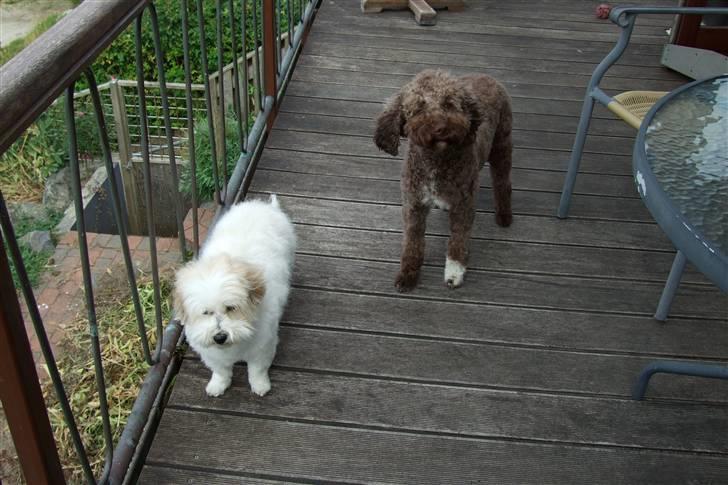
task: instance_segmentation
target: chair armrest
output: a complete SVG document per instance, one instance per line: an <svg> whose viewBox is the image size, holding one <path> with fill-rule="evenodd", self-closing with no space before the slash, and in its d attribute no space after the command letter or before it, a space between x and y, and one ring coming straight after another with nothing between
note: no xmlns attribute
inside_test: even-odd
<svg viewBox="0 0 728 485"><path fill-rule="evenodd" d="M611 11L609 17L612 22L623 27L623 16L631 15L634 16L641 14L665 14L669 15L686 14L695 14L702 15L717 14L728 15L728 7L644 7L622 6L616 6Z"/></svg>

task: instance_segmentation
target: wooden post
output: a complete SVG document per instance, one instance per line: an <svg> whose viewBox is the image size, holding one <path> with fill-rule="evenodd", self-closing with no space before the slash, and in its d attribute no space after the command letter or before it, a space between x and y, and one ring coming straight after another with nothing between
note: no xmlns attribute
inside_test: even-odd
<svg viewBox="0 0 728 485"><path fill-rule="evenodd" d="M119 150L119 164L123 187L124 197L128 215L128 229L130 234L142 234L144 229L144 221L143 208L140 204L143 195L137 191L140 185L136 180L132 162L132 153L127 114L127 109L122 86L119 85L118 80L113 80L110 84L110 94Z"/></svg>
<svg viewBox="0 0 728 485"><path fill-rule="evenodd" d="M222 115L222 108L224 101L224 93L220 93L220 76L224 75L223 71L218 71L210 75L210 85L212 104L212 115L215 134L215 148L218 158L218 162L220 162L224 147L225 139L223 131L223 127L224 121Z"/></svg>
<svg viewBox="0 0 728 485"><path fill-rule="evenodd" d="M280 47L275 34L275 0L263 0L263 35L264 73L264 97L271 96L274 101L273 108L268 118L269 125L274 120L277 112L277 84L276 73L277 69L276 62L276 48Z"/></svg>
<svg viewBox="0 0 728 485"><path fill-rule="evenodd" d="M26 482L30 484L64 484L65 482L39 382L36 369L12 279L3 239L0 235L0 397Z"/></svg>

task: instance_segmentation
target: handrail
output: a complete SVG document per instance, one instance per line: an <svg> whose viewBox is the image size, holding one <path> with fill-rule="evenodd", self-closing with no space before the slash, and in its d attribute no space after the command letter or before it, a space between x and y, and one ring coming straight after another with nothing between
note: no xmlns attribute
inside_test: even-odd
<svg viewBox="0 0 728 485"><path fill-rule="evenodd" d="M0 119L0 153L4 152L13 142L64 90L143 10L151 0L105 0L101 2L83 2L26 48L0 68L0 104L3 108L3 115Z"/></svg>

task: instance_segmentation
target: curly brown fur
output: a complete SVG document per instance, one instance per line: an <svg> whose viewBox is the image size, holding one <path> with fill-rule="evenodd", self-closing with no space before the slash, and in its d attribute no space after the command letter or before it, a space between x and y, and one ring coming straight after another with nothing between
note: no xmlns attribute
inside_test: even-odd
<svg viewBox="0 0 728 485"><path fill-rule="evenodd" d="M403 204L404 233L400 270L394 283L401 292L415 287L424 257L426 217L432 205L449 210L451 235L448 247L444 282L450 287L461 286L467 261L469 240L474 219L480 168L489 160L493 188L496 223L505 227L512 223L511 196L512 116L510 98L502 85L488 75L469 75L456 78L441 70L426 70L419 74L388 102L378 119L374 139L380 149L395 156L398 152L400 137L408 137L409 145L402 171L401 185Z"/></svg>

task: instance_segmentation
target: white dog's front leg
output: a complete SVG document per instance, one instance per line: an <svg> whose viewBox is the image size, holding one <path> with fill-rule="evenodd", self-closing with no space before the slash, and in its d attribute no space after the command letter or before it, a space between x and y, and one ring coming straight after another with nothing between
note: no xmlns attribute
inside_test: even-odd
<svg viewBox="0 0 728 485"><path fill-rule="evenodd" d="M206 392L209 396L216 397L221 396L230 385L232 376L232 368L219 368L214 370L211 378L206 388Z"/></svg>
<svg viewBox="0 0 728 485"><path fill-rule="evenodd" d="M248 378L251 389L253 393L261 397L268 393L271 388L271 385L268 374L268 369L270 364L262 366L258 363L248 363Z"/></svg>

